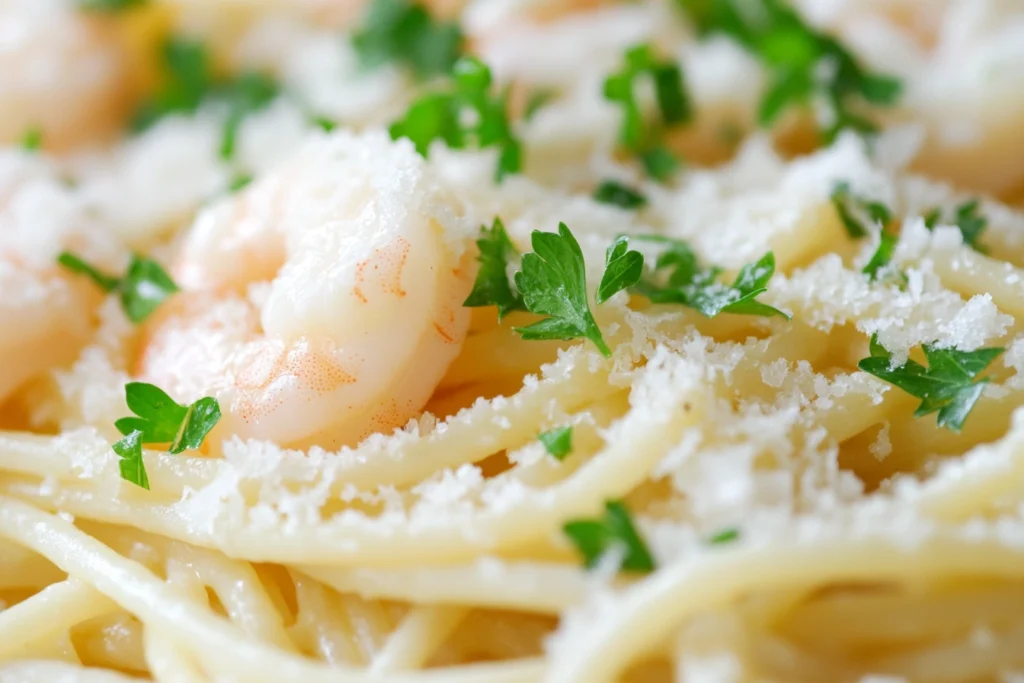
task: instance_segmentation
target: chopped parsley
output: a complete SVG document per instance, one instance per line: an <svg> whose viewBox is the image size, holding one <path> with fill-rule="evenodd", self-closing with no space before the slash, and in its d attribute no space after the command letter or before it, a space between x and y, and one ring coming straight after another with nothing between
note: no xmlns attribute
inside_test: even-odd
<svg viewBox="0 0 1024 683"><path fill-rule="evenodd" d="M619 105L623 112L623 120L620 131L620 140L623 146L638 156L650 175L664 181L680 164L660 143L664 130L691 121L693 114L692 106L686 90L683 72L675 61L657 59L651 45L644 44L629 48L624 55L624 64L621 70L608 76L604 82L603 93L606 99ZM636 95L636 86L641 77L649 77L653 83L660 118L659 122L650 122L645 119Z"/></svg>
<svg viewBox="0 0 1024 683"><path fill-rule="evenodd" d="M142 445L141 440L142 432L134 431L112 445L112 449L119 457L119 469L121 478L135 484L144 489L150 490L148 477L143 460Z"/></svg>
<svg viewBox="0 0 1024 683"><path fill-rule="evenodd" d="M528 311L549 317L525 327L515 329L525 340L538 340L587 338L592 342L606 358L611 354L593 317L588 302L584 258L580 246L565 224L560 222L557 234L538 231L532 232L531 241L533 252L523 255L521 270L515 274L514 281Z"/></svg>
<svg viewBox="0 0 1024 683"><path fill-rule="evenodd" d="M593 197L596 201L617 206L624 209L635 209L646 205L647 201L645 196L633 189L613 180L605 180L594 191Z"/></svg>
<svg viewBox="0 0 1024 683"><path fill-rule="evenodd" d="M556 93L554 90L546 89L540 89L534 91L528 96L524 110L523 117L524 121L530 121L536 114L541 109L551 100L555 97Z"/></svg>
<svg viewBox="0 0 1024 683"><path fill-rule="evenodd" d="M219 101L226 107L227 115L222 128L219 153L222 158L228 160L234 156L238 131L243 120L249 115L267 106L279 94L279 86L269 76L254 72L246 72L230 78L220 78L215 74L211 57L203 43L173 36L162 45L162 59L165 75L162 87L136 111L132 126L136 132L144 131L162 118L175 114L192 114L207 100Z"/></svg>
<svg viewBox="0 0 1024 683"><path fill-rule="evenodd" d="M879 245L865 266L861 270L871 282L880 280L883 273L887 270L890 263L893 259L893 255L896 251L896 245L899 241L899 236L883 229L879 237Z"/></svg>
<svg viewBox="0 0 1024 683"><path fill-rule="evenodd" d="M518 172L522 165L521 144L513 133L508 117L507 92L495 95L490 93L492 81L490 69L482 62L474 57L463 57L456 62L453 71L455 88L426 94L413 102L403 118L393 123L389 129L392 139L405 137L411 140L420 154L427 157L430 143L440 138L451 148L464 148L472 144L479 148L496 147L500 151L495 177L500 182L507 174Z"/></svg>
<svg viewBox="0 0 1024 683"><path fill-rule="evenodd" d="M334 131L338 124L333 120L324 116L312 116L310 122L323 131L327 133Z"/></svg>
<svg viewBox="0 0 1024 683"><path fill-rule="evenodd" d="M78 0L78 6L82 9L88 11L111 14L127 11L147 5L150 0Z"/></svg>
<svg viewBox="0 0 1024 683"><path fill-rule="evenodd" d="M657 145L639 154L641 164L649 175L656 180L663 182L667 181L682 168L682 163L670 150L663 146Z"/></svg>
<svg viewBox="0 0 1024 683"><path fill-rule="evenodd" d="M177 113L194 113L207 96L215 89L216 83L210 56L202 43L178 37L171 37L161 46L161 57L165 78L161 88L137 110L133 123L133 129L138 132L147 129L163 117Z"/></svg>
<svg viewBox="0 0 1024 683"><path fill-rule="evenodd" d="M892 212L883 203L867 199L853 193L848 182L842 181L836 184L831 194L830 199L849 236L853 239L859 239L867 236L870 231L865 225L864 218L884 226L892 220Z"/></svg>
<svg viewBox="0 0 1024 683"><path fill-rule="evenodd" d="M655 562L646 545L638 533L624 504L618 501L606 501L604 518L589 520L576 520L568 522L562 527L564 532L583 557L584 563L588 569L595 567L606 552L614 548L624 553L620 568L624 570L643 572L649 572L655 570Z"/></svg>
<svg viewBox="0 0 1024 683"><path fill-rule="evenodd" d="M118 294L123 308L128 318L135 323L141 323L153 313L165 299L178 290L176 284L156 261L134 255L125 274L121 277L111 276L103 273L70 252L64 251L58 258L58 263L73 273L84 275L93 280L105 292Z"/></svg>
<svg viewBox="0 0 1024 683"><path fill-rule="evenodd" d="M36 152L41 149L43 141L43 134L41 128L35 126L28 129L23 133L20 141L20 145L23 150L29 152Z"/></svg>
<svg viewBox="0 0 1024 683"><path fill-rule="evenodd" d="M628 237L620 236L607 248L606 253L605 269L596 294L597 303L603 303L618 292L636 285L643 273L644 259L640 252L628 249Z"/></svg>
<svg viewBox="0 0 1024 683"><path fill-rule="evenodd" d="M978 242L987 225L987 218L979 212L979 200L973 199L965 202L956 207L955 212L949 222L959 228L964 243L974 250L980 253L987 253L985 247ZM932 231L943 219L941 208L934 208L925 215L924 220L927 228Z"/></svg>
<svg viewBox="0 0 1024 683"><path fill-rule="evenodd" d="M145 443L167 443L169 452L175 455L187 449L198 449L207 435L221 418L219 402L213 397L204 397L187 406L178 404L163 391L154 385L140 382L132 382L125 386L126 403L136 417L121 418L115 422L115 427L125 437L113 445L113 449L120 457L120 471L123 478L147 489L149 485L142 458L141 446Z"/></svg>
<svg viewBox="0 0 1024 683"><path fill-rule="evenodd" d="M510 312L518 310L525 310L525 305L521 297L514 291L509 279L508 266L510 261L518 258L519 254L509 238L500 218L496 217L491 228L481 226L481 235L476 242L479 249L478 261L479 267L472 291L462 305L469 307L497 306L499 320Z"/></svg>
<svg viewBox="0 0 1024 683"><path fill-rule="evenodd" d="M444 74L452 69L462 50L464 38L458 23L438 21L433 18L425 5L408 0L374 0L370 4L361 27L352 37L351 42L362 65L366 68L374 68L389 62L399 62L410 68L420 77Z"/></svg>
<svg viewBox="0 0 1024 683"><path fill-rule="evenodd" d="M956 432L960 431L966 418L981 395L988 378L975 381L978 375L1006 349L996 347L984 348L968 352L951 349L941 349L929 344L921 346L929 367L908 359L903 365L893 367L891 354L877 342L877 336L872 336L870 343L870 357L859 361L858 368L897 387L922 401L913 415L919 417L937 412L937 425Z"/></svg>
<svg viewBox="0 0 1024 683"><path fill-rule="evenodd" d="M538 437L539 441L543 444L548 453L558 461L563 461L572 451L572 436L573 430L572 426L564 426L541 433Z"/></svg>
<svg viewBox="0 0 1024 683"><path fill-rule="evenodd" d="M187 449L198 449L206 436L221 418L219 402L213 397L204 397L186 406L177 403L162 390L154 385L141 382L131 382L125 386L126 402L129 408L136 416L121 418L114 423L120 434L127 436L136 431L141 432L141 443L167 443L169 452L173 454L180 453Z"/></svg>
<svg viewBox="0 0 1024 683"><path fill-rule="evenodd" d="M708 538L707 543L711 545L717 545L729 543L738 540L740 536L740 530L734 526L730 528L722 529Z"/></svg>
<svg viewBox="0 0 1024 683"><path fill-rule="evenodd" d="M775 261L773 252L769 251L756 262L743 266L731 285L717 281L722 269L716 266L703 267L694 253L685 242L657 235L640 235L633 238L664 244L665 248L658 256L652 273L638 282L635 291L656 303L674 303L693 308L709 319L721 313L766 316L779 316L789 319L789 314L755 299L767 290L767 283L774 274Z"/></svg>
<svg viewBox="0 0 1024 683"><path fill-rule="evenodd" d="M277 83L266 75L254 72L242 73L236 78L223 84L220 96L227 102L229 113L222 131L219 153L222 159L228 160L234 158L238 131L243 121L247 116L264 108L278 96L279 90Z"/></svg>
<svg viewBox="0 0 1024 683"><path fill-rule="evenodd" d="M253 178L250 174L241 173L234 176L229 184L229 192L234 193L239 191L245 188L252 182Z"/></svg>
<svg viewBox="0 0 1024 683"><path fill-rule="evenodd" d="M849 50L833 37L810 26L783 0L761 0L754 2L739 0L676 0L702 36L719 33L730 37L762 61L769 73L769 87L762 97L758 112L759 125L770 126L789 108L814 104L820 106L819 131L825 143L831 143L841 130L850 129L863 133L876 131L878 126L860 113L867 105L894 106L902 91L899 79L868 71Z"/></svg>
<svg viewBox="0 0 1024 683"><path fill-rule="evenodd" d="M507 234L500 218L495 218L492 228L482 227L480 237L477 241L479 267L472 291L462 305L469 307L497 306L499 319L513 311L523 310L548 317L525 327L515 329L524 340L565 340L581 338L589 339L606 358L611 354L593 317L589 304L583 253L572 233L564 223L559 223L558 234L534 230L530 238L533 251L522 256L520 270L515 272L512 285L508 280L509 264L520 256ZM643 255L628 249L627 237L621 236L607 249L605 269L596 293L596 301L601 304L616 293L635 285L643 273Z"/></svg>

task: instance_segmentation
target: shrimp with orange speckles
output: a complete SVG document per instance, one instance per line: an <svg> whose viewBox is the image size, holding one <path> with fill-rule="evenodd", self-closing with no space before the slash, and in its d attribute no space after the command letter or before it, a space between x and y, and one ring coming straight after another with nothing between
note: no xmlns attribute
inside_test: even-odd
<svg viewBox="0 0 1024 683"><path fill-rule="evenodd" d="M392 142L385 134L339 134L317 138L288 163L240 193L205 210L193 225L173 271L183 292L164 306L147 327L137 374L183 399L207 395L218 397L225 416L218 428L222 435L265 439L293 447L349 445L372 433L397 427L420 411L461 347L470 319L462 305L474 278L471 233L456 214L455 203L432 180L429 166L406 141Z"/></svg>

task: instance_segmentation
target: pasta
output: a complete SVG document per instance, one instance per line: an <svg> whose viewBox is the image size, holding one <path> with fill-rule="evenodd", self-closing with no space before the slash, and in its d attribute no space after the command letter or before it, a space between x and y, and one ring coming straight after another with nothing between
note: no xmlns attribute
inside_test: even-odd
<svg viewBox="0 0 1024 683"><path fill-rule="evenodd" d="M318 2L139 0L0 0L0 103L0 485L0 683L351 681L476 683L1017 681L1024 678L1024 303L1024 159L1023 6L1010 0L919 2L513 0Z"/></svg>

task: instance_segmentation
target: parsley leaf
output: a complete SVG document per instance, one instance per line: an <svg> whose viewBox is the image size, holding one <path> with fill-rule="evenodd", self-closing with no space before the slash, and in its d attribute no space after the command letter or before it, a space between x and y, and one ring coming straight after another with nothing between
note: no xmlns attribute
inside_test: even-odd
<svg viewBox="0 0 1024 683"><path fill-rule="evenodd" d="M898 241L898 235L883 230L880 234L880 239L879 244L869 261L861 271L867 275L870 281L875 281L879 279L880 274L890 263L894 254Z"/></svg>
<svg viewBox="0 0 1024 683"><path fill-rule="evenodd" d="M125 11L145 6L150 0L78 0L78 5L82 10L111 14Z"/></svg>
<svg viewBox="0 0 1024 683"><path fill-rule="evenodd" d="M559 223L558 234L534 231L531 238L533 252L523 255L521 271L516 273L514 281L527 309L533 313L551 316L526 327L516 329L525 340L570 339L584 337L593 342L606 358L611 354L593 317L588 304L583 253L577 241L564 223Z"/></svg>
<svg viewBox="0 0 1024 683"><path fill-rule="evenodd" d="M639 159L646 172L653 178L661 182L666 182L681 169L683 164L673 153L664 146L657 145L639 154Z"/></svg>
<svg viewBox="0 0 1024 683"><path fill-rule="evenodd" d="M151 384L140 382L131 382L125 386L126 400L129 409L138 417L126 417L115 421L115 426L125 437L137 431L141 443L170 443L168 451L174 455L188 449L198 449L206 436L219 420L221 413L218 401L211 397L204 397L187 406L178 404L162 390Z"/></svg>
<svg viewBox="0 0 1024 683"><path fill-rule="evenodd" d="M463 148L465 144L465 137L459 120L460 104L457 98L449 93L431 93L423 96L413 102L403 118L392 123L389 129L391 139L407 138L411 140L420 155L427 157L430 143L436 139L442 139L449 148Z"/></svg>
<svg viewBox="0 0 1024 683"><path fill-rule="evenodd" d="M657 257L653 275L657 275L660 271L668 271L668 277L642 277L634 290L656 303L676 303L698 310L702 315L711 318L721 313L729 313L770 317L775 315L790 319L789 315L780 310L756 300L757 296L767 291L767 283L774 274L775 261L773 252L769 252L756 262L744 265L730 286L716 280L723 270L718 266L702 267L694 253L685 242L657 235L640 235L633 238L665 244L667 248Z"/></svg>
<svg viewBox="0 0 1024 683"><path fill-rule="evenodd" d="M367 12L361 29L352 36L351 41L360 61L365 68L374 68L391 61L397 61L412 69L418 76L423 77L447 73L459 58L464 40L462 32L457 22L434 21L425 5L408 0L373 0Z"/></svg>
<svg viewBox="0 0 1024 683"><path fill-rule="evenodd" d="M28 152L36 152L41 149L43 141L43 134L41 128L33 126L23 132L20 142L21 149Z"/></svg>
<svg viewBox="0 0 1024 683"><path fill-rule="evenodd" d="M635 190L613 180L605 180L596 188L593 197L596 201L617 206L626 209L633 209L643 207L647 202L646 197Z"/></svg>
<svg viewBox="0 0 1024 683"><path fill-rule="evenodd" d="M278 96L279 90L277 83L265 75L253 72L240 74L236 79L225 84L222 88L222 96L228 104L229 114L222 131L219 153L222 159L228 160L234 157L238 132L245 117L264 108Z"/></svg>
<svg viewBox="0 0 1024 683"><path fill-rule="evenodd" d="M524 108L523 119L528 122L535 116L537 112L556 96L556 91L548 89L540 89L532 92L528 97Z"/></svg>
<svg viewBox="0 0 1024 683"><path fill-rule="evenodd" d="M843 181L836 183L830 198L849 236L853 239L857 239L868 236L869 231L862 220L865 216L872 221L884 226L892 220L892 214L888 207L880 202L866 199L853 193L848 182Z"/></svg>
<svg viewBox="0 0 1024 683"><path fill-rule="evenodd" d="M493 95L489 92L492 82L490 69L482 62L474 57L463 57L456 62L454 68L454 89L426 94L414 101L404 116L389 127L391 139L410 138L420 155L427 156L430 143L439 138L451 148L465 148L471 143L480 148L495 147L499 149L499 156L495 177L500 182L507 174L518 172L522 166L521 144L513 133L508 117L507 93ZM462 115L466 112L471 113L471 123Z"/></svg>
<svg viewBox="0 0 1024 683"><path fill-rule="evenodd" d="M119 457L119 469L121 478L135 484L141 488L149 490L150 486L143 459L141 438L143 433L139 431L132 431L119 441L113 444L112 448Z"/></svg>
<svg viewBox="0 0 1024 683"><path fill-rule="evenodd" d="M978 375L1006 349L996 347L984 348L969 352L937 348L933 345L926 344L922 346L928 367L908 359L902 366L892 367L891 354L878 343L877 336L872 336L870 344L870 356L857 363L860 369L891 384L920 399L921 403L913 415L918 418L937 411L937 425L956 432L960 431L966 418L981 395L988 378L974 381Z"/></svg>
<svg viewBox="0 0 1024 683"><path fill-rule="evenodd" d="M987 252L986 248L978 242L987 225L987 218L979 212L980 203L976 198L965 202L956 207L954 215L950 223L957 226L960 230L963 242L975 251L983 254ZM926 227L931 231L943 220L941 208L935 208L926 214L924 218Z"/></svg>
<svg viewBox="0 0 1024 683"><path fill-rule="evenodd" d="M633 524L627 508L620 501L607 501L605 505L605 514L602 519L569 521L563 526L563 530L582 555L587 568L595 567L604 553L614 547L622 548L625 552L625 556L621 564L621 569L633 571L648 572L655 570L654 559Z"/></svg>
<svg viewBox="0 0 1024 683"><path fill-rule="evenodd" d="M329 133L335 130L337 126L336 122L329 118L324 116L312 116L310 122L324 132Z"/></svg>
<svg viewBox="0 0 1024 683"><path fill-rule="evenodd" d="M497 306L499 320L510 312L520 310L526 310L521 297L514 292L508 276L508 262L520 256L508 236L500 218L495 217L492 227L481 226L481 237L476 241L479 251L478 260L480 264L472 290L463 305L469 307Z"/></svg>
<svg viewBox="0 0 1024 683"><path fill-rule="evenodd" d="M740 530L734 526L730 528L722 529L708 538L707 543L711 545L718 545L732 542L738 540L740 536Z"/></svg>
<svg viewBox="0 0 1024 683"><path fill-rule="evenodd" d="M171 37L162 45L162 58L165 74L163 87L137 110L132 125L134 132L142 132L164 117L173 114L193 114L205 100L215 100L225 104L228 112L222 128L219 155L224 159L230 159L234 156L238 131L245 117L267 106L279 93L279 86L269 76L249 71L228 79L218 78L214 72L211 55L202 43L178 37Z"/></svg>
<svg viewBox="0 0 1024 683"><path fill-rule="evenodd" d="M559 461L564 461L567 456L572 452L572 426L564 426L541 433L538 438L549 454Z"/></svg>
<svg viewBox="0 0 1024 683"><path fill-rule="evenodd" d="M666 179L678 166L678 162L661 145L661 137L664 130L690 121L693 116L692 106L686 90L683 73L678 64L671 60L657 60L652 45L644 44L629 48L624 55L624 64L621 70L610 75L605 79L603 90L604 98L622 107L623 121L620 131L620 141L628 149L639 156L650 174L660 180ZM636 84L643 77L649 77L653 83L661 121L655 123L645 121L636 94Z"/></svg>
<svg viewBox="0 0 1024 683"><path fill-rule="evenodd" d="M141 323L152 314L167 297L178 291L178 287L157 262L134 255L124 276L118 277L106 275L70 252L64 251L58 258L58 263L72 272L87 276L106 292L115 292L119 294L122 306L127 316L132 322Z"/></svg>
<svg viewBox="0 0 1024 683"><path fill-rule="evenodd" d="M649 76L653 81L662 124L667 127L687 122L693 117L692 108L684 84L682 72L677 64L670 60L660 61L656 59L652 45L644 44L629 48L624 55L624 64L621 71L612 74L605 79L603 91L605 99L619 104L623 110L624 118L619 137L625 146L633 150L641 150L649 147L651 131L647 131L635 92L636 82L643 76Z"/></svg>
<svg viewBox="0 0 1024 683"><path fill-rule="evenodd" d="M132 127L136 132L144 131L165 116L177 113L193 113L216 84L210 56L202 43L178 37L171 37L161 46L161 57L165 74L165 79L160 90L155 93L151 99L143 103L135 115Z"/></svg>
<svg viewBox="0 0 1024 683"><path fill-rule="evenodd" d="M605 270L598 288L596 296L597 303L603 303L619 291L630 288L637 284L642 275L644 262L643 256L639 251L628 250L628 237L620 236L606 249L606 259Z"/></svg>
<svg viewBox="0 0 1024 683"><path fill-rule="evenodd" d="M232 193L238 192L246 187L252 182L253 178L250 174L241 173L234 176L230 182L228 188L229 192Z"/></svg>
<svg viewBox="0 0 1024 683"><path fill-rule="evenodd" d="M845 128L867 133L877 130L875 124L858 113L867 104L890 106L898 100L902 89L900 80L867 71L849 50L833 37L811 27L784 0L760 0L754 3L735 0L677 0L677 4L691 19L702 36L719 33L730 37L761 60L769 72L769 85L759 105L758 120L761 126L770 126L790 107L807 105L815 101L823 105L824 115L819 122L821 136L828 144Z"/></svg>

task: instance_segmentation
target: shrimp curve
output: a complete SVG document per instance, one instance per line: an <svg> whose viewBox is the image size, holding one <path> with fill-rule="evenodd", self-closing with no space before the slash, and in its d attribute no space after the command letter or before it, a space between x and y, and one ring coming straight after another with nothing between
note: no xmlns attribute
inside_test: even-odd
<svg viewBox="0 0 1024 683"><path fill-rule="evenodd" d="M173 272L183 291L156 316L147 329L137 374L183 398L214 394L224 411L220 434L265 439L293 447L344 445L403 424L421 409L460 349L470 318L461 304L473 282L471 236L452 208L456 205L429 177L430 168L407 141L393 142L380 132L357 136L344 132L317 138L289 162L240 193L202 212L192 227Z"/></svg>
<svg viewBox="0 0 1024 683"><path fill-rule="evenodd" d="M126 58L115 27L111 22L78 11L74 4L55 0L16 0L0 3L0 25L4 33L0 45L0 99L4 104L0 117L0 142L14 143L29 130L38 129L48 150L64 150L111 134L121 125L126 107L130 105L131 80Z"/></svg>

